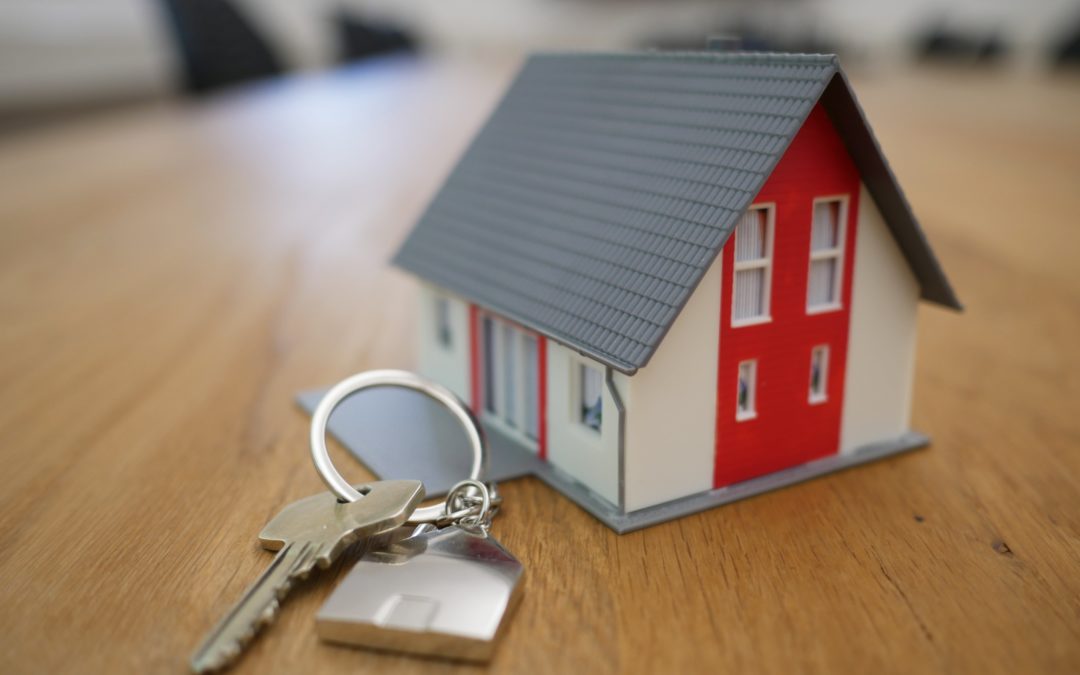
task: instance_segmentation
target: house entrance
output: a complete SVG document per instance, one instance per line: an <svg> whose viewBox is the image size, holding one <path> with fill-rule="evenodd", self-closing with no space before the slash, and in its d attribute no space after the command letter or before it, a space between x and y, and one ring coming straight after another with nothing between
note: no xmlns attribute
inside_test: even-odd
<svg viewBox="0 0 1080 675"><path fill-rule="evenodd" d="M534 452L538 450L541 431L541 339L537 335L501 318L482 312L479 316L479 360L478 367L480 404L479 408L484 421L524 442Z"/></svg>

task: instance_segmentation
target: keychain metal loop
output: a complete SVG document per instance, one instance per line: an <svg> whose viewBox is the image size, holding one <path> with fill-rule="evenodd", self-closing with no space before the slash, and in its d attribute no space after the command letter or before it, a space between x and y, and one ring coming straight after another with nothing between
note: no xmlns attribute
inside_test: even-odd
<svg viewBox="0 0 1080 675"><path fill-rule="evenodd" d="M491 509L495 503L492 497L493 489L478 480L468 479L455 484L448 493L445 501L446 519L467 526L478 527L486 531L495 512ZM461 508L456 508L459 502L470 505ZM479 496L473 495L469 492L477 492Z"/></svg>
<svg viewBox="0 0 1080 675"><path fill-rule="evenodd" d="M405 388L420 392L440 403L450 411L465 430L473 455L468 481L478 481L487 468L488 454L486 439L475 416L456 395L444 387L410 372L397 370L375 370L360 373L344 379L329 390L320 401L313 414L310 433L311 454L317 471L325 484L339 499L350 502L359 500L364 496L343 478L330 459L326 442L326 427L333 410L348 397L365 389L384 386ZM406 522L413 524L440 522L446 518L446 500L434 505L418 508ZM488 506L486 496L480 510L487 512Z"/></svg>

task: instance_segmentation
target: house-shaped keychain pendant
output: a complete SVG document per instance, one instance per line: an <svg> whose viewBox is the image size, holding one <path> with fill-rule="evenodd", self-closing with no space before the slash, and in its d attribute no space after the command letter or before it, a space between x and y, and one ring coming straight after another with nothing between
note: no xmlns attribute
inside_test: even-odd
<svg viewBox="0 0 1080 675"><path fill-rule="evenodd" d="M323 640L360 646L473 661L486 661L491 657L499 632L519 599L522 565L483 529L454 525L438 530L423 525L414 535L364 555L318 612L317 633Z"/></svg>

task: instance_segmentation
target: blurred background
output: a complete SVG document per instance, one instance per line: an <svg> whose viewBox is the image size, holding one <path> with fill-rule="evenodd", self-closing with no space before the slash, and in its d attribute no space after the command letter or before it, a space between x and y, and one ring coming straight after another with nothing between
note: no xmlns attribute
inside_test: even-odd
<svg viewBox="0 0 1080 675"><path fill-rule="evenodd" d="M202 94L242 83L295 72L325 69L391 52L404 51L504 59L535 49L578 49L701 48L705 34L733 36L743 48L839 52L847 69L886 69L930 60L1009 73L1080 71L1080 4L1075 0L791 0L706 2L687 0L652 2L639 0L265 0L0 0L0 134L108 108L167 97Z"/></svg>

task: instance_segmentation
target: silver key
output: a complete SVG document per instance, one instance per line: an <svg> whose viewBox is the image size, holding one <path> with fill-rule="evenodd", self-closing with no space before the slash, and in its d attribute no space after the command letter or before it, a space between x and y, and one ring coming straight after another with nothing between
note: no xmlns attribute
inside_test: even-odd
<svg viewBox="0 0 1080 675"><path fill-rule="evenodd" d="M306 578L316 565L325 569L353 542L398 528L407 520L424 496L424 487L419 481L396 480L376 482L357 488L364 496L355 502L341 503L329 492L302 499L285 507L260 533L259 538L264 548L279 551L267 570L245 593L240 600L208 635L191 659L192 671L199 673L222 668L235 659L263 625L273 620L280 603L297 579Z"/></svg>

